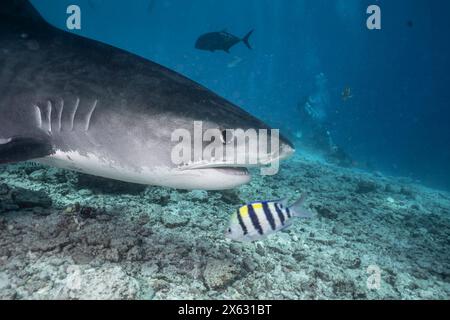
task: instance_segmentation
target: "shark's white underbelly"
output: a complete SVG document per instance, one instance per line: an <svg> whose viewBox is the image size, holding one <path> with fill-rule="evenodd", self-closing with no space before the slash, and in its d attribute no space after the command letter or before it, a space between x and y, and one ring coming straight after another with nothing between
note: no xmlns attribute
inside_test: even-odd
<svg viewBox="0 0 450 320"><path fill-rule="evenodd" d="M37 159L36 161L43 164L93 175L128 182L149 185L153 185L184 189L224 190L233 188L249 182L251 176L241 175L230 175L220 170L213 169L189 170L183 170L164 167L142 167L136 168L123 166L107 159L103 159L93 154L89 153L85 155L75 151L66 152L59 150L52 155L41 159Z"/></svg>

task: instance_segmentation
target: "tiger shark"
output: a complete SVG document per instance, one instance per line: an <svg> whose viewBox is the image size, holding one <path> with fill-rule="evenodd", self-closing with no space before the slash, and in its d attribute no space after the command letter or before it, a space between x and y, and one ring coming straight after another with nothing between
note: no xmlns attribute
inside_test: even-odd
<svg viewBox="0 0 450 320"><path fill-rule="evenodd" d="M245 163L237 163L226 156L195 159L180 166L172 162L172 152L176 144L171 134L180 128L194 133L193 122L199 121L204 125L202 130L213 129L221 130L240 129L271 130L269 126L247 112L195 82L167 68L127 51L56 28L44 20L36 9L26 0L2 2L0 9L0 163L32 161L97 176L135 183L185 189L221 190L233 188L249 182L251 178ZM263 166L290 156L295 151L292 143L280 135L278 148L258 155L256 166ZM238 146L236 151L250 158L255 156L248 147Z"/></svg>

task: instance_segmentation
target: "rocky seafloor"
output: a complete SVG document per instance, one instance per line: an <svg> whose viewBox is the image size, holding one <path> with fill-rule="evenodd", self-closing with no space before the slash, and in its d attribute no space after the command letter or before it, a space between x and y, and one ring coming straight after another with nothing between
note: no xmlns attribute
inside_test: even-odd
<svg viewBox="0 0 450 320"><path fill-rule="evenodd" d="M236 190L223 192L185 191L126 184L33 164L19 164L0 167L0 299L450 299L450 194L413 184L408 180L347 169L297 157L284 163L279 175L271 177L255 176L252 182ZM308 192L307 207L317 215L313 219L296 221L292 227L265 240L253 243L235 243L223 237L231 213L246 202L289 197L293 201L303 192ZM380 275L380 282L372 277Z"/></svg>

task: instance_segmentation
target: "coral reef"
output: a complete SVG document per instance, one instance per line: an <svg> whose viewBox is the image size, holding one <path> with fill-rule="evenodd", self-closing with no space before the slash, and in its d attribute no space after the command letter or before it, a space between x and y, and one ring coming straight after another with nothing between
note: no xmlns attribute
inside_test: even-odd
<svg viewBox="0 0 450 320"><path fill-rule="evenodd" d="M280 174L272 177L256 176L251 183L236 190L220 192L184 191L124 184L31 164L19 164L0 168L0 299L236 299L450 299L450 197L448 193L430 189L396 178L338 167L298 157L283 164ZM308 192L307 207L317 214L313 219L296 221L292 227L263 241L252 243L235 243L223 238L230 213L245 202L289 197L292 202L303 192ZM376 266L380 271L380 287L369 287L370 267Z"/></svg>

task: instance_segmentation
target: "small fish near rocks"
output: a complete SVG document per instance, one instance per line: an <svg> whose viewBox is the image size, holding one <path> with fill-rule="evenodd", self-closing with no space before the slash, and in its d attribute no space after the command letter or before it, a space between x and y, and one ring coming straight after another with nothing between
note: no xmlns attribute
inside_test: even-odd
<svg viewBox="0 0 450 320"><path fill-rule="evenodd" d="M249 242L261 240L272 234L287 228L291 225L294 218L309 218L314 215L303 207L307 195L303 195L300 199L292 205L288 206L287 201L283 200L279 201L267 201L250 203L238 209L231 217L229 227L225 234L226 238L236 241L243 242Z"/></svg>

